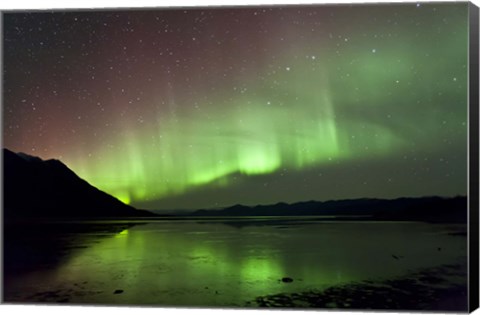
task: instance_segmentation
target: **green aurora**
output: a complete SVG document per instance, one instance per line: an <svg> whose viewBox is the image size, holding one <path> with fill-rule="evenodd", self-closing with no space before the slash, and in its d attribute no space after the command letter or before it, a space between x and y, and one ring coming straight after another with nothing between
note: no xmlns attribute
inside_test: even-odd
<svg viewBox="0 0 480 315"><path fill-rule="evenodd" d="M153 209L190 208L226 206L236 203L253 204L356 197L390 197L433 194L447 195L466 194L468 12L466 3L432 5L316 6L229 9L141 11L123 12L32 14L27 21L20 19L21 13L5 16L7 45L6 49L5 144L15 149L61 159L80 176L99 188L132 205ZM90 46L98 52L88 62L70 52L62 52L55 40L45 40L47 46L37 59L46 61L30 67L31 72L44 72L47 83L54 73L52 55L62 53L82 69L93 67L98 70L80 70L72 83L55 81L60 95L42 92L35 114L23 105L31 100L21 92L40 84L40 90L48 91L52 85L22 81L13 67L18 60L28 65L30 61L14 55L13 49L25 44L14 33L15 27L24 30L27 24L49 19L64 21L76 17L86 19L90 15L92 35L73 25L67 34L85 43L104 34L103 43ZM135 37L114 27L126 21L135 32ZM38 115L45 119L39 138L39 123L32 123ZM85 99L77 96L85 85L89 93ZM114 74L102 73L113 67L121 70ZM154 43L155 48L145 48L145 42ZM22 132L7 129L16 125ZM118 41L123 48L110 47ZM62 32L56 40L67 38Z"/></svg>

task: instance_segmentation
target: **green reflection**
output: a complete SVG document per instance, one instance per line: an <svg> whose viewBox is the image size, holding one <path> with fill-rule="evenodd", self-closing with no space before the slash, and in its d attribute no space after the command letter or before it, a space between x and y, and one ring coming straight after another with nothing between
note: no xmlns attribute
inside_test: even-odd
<svg viewBox="0 0 480 315"><path fill-rule="evenodd" d="M260 258L252 257L246 257L241 264L241 276L245 279L252 279L258 282L258 285L263 286L269 286L268 281L277 280L282 278L284 274L283 270L279 262L273 259Z"/></svg>
<svg viewBox="0 0 480 315"><path fill-rule="evenodd" d="M43 279L54 286L73 286L74 291L78 293L73 300L78 302L123 303L169 305L238 306L259 296L285 292L299 292L369 279L387 278L420 268L457 261L465 258L465 245L460 238L439 233L444 227L418 223L355 223L295 224L286 229L284 225L257 225L238 228L226 224L207 222L166 222L133 226L129 229L89 244L87 248L76 251L54 271L54 278ZM405 257L415 257L415 259L404 259L400 266L398 260L392 258L392 253ZM290 277L294 281L286 284L280 280L284 277ZM449 250L437 251L439 241ZM126 291L119 296L111 294L118 289ZM86 282L83 289L73 285ZM382 235L382 242L378 242L378 235ZM84 292L98 292L92 296Z"/></svg>

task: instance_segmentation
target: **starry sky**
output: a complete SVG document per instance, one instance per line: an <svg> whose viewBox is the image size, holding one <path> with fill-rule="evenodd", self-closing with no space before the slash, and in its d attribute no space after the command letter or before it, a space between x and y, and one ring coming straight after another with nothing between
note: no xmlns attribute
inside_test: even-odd
<svg viewBox="0 0 480 315"><path fill-rule="evenodd" d="M407 4L289 6L222 8L200 8L35 12L10 12L3 15L3 146L17 152L61 160L80 176L95 186L136 207L147 209L190 209L223 207L239 203L249 205L304 201L370 197L389 198L432 195L449 196L467 194L467 137L468 3L411 3Z"/></svg>

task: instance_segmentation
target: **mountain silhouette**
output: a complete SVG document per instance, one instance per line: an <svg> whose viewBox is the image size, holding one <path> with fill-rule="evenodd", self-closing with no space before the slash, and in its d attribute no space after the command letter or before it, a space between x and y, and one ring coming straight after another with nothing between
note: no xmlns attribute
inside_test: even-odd
<svg viewBox="0 0 480 315"><path fill-rule="evenodd" d="M461 223L467 223L467 198L463 196L449 198L435 197L401 198L389 200L385 199L375 199L371 198L327 201L323 202L319 201L308 201L295 203L291 204L281 203L270 205L261 205L250 207L239 204L219 210L199 210L195 211L190 215L199 216L320 216L358 216L354 220L361 220L362 218L370 220L398 220Z"/></svg>
<svg viewBox="0 0 480 315"><path fill-rule="evenodd" d="M54 217L67 218L129 217L144 216L154 216L156 215L144 210L138 210L122 202L110 195L96 188L78 176L64 164L57 159L45 160L22 153L16 153L4 148L3 153L3 160L4 214L5 218L50 218Z"/></svg>

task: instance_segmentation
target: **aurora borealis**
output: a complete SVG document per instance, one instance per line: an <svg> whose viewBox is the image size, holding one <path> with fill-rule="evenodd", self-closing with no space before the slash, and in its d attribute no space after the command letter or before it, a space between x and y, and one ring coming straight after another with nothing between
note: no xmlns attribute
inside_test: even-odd
<svg viewBox="0 0 480 315"><path fill-rule="evenodd" d="M431 195L466 195L467 177L468 3L423 3L419 4L212 8L5 13L3 17L4 36L3 139L5 148L43 157L60 159L80 176L99 188L134 206L149 209L190 209L226 206L238 203L253 205L295 201L371 197L389 198Z"/></svg>

